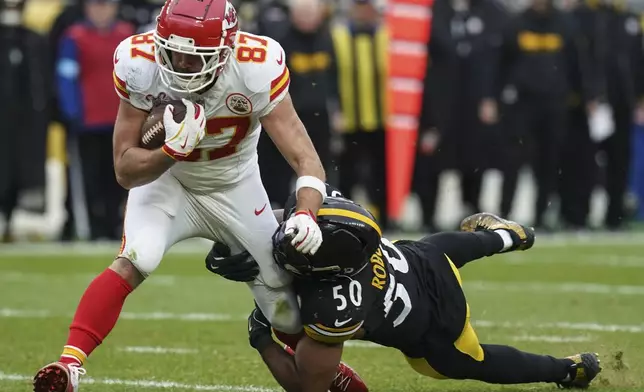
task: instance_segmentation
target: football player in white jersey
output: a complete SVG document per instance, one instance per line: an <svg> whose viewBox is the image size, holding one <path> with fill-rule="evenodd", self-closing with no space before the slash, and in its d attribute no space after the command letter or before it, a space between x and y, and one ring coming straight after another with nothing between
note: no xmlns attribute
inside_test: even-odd
<svg viewBox="0 0 644 392"><path fill-rule="evenodd" d="M267 132L297 174L297 211L288 220L289 230L297 234L292 241L301 253L314 254L323 240L315 216L326 194L324 169L288 95L289 75L282 47L272 39L239 31L236 10L227 0L167 0L158 19L155 30L128 38L119 45L114 54L114 84L121 99L114 135L114 163L116 176L120 184L130 190L125 214L123 242L116 260L88 286L76 310L67 343L59 360L40 369L34 379L34 392L76 392L86 357L99 345L115 325L127 296L156 269L165 253L173 244L186 238L201 237L226 243L235 251L248 250L260 264L261 274L249 285L259 306L276 328L290 334L301 330L297 301L290 287L290 276L275 265L272 254L272 236L278 227L260 177L256 148L261 128ZM182 99L186 107L185 118L179 124L173 120L173 107L168 105L164 114L165 142L162 148L150 150L140 147L141 129L155 101ZM264 173L268 182L272 173Z"/></svg>

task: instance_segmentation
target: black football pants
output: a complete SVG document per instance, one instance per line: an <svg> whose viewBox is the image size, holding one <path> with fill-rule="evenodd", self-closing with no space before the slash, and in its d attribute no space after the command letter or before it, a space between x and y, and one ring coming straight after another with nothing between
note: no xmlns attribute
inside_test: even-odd
<svg viewBox="0 0 644 392"><path fill-rule="evenodd" d="M551 356L526 353L509 346L480 344L484 354L483 359L479 361L457 349L454 343L445 339L436 339L428 348L428 352L425 359L430 366L442 376L452 379L466 379L483 381L488 383L503 384L512 384L542 382L559 382L566 378L572 361L567 359L559 359ZM446 232L425 237L421 241L431 244L450 257L455 266L459 268L471 261L497 253L503 248L503 242L499 235L491 231L480 231L475 233L461 232Z"/></svg>

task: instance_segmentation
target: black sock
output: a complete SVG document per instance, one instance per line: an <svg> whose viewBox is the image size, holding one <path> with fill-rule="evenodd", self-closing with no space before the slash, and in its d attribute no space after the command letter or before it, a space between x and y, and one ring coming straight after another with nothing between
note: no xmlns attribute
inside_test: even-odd
<svg viewBox="0 0 644 392"><path fill-rule="evenodd" d="M549 356L526 353L509 346L493 345L481 345L484 351L484 360L479 362L466 355L456 351L453 347L446 350L446 355L442 357L434 356L436 360L429 364L441 374L452 379L465 379L476 380L496 384L516 384L542 382L562 382L569 374L570 367L573 362L568 359L560 359Z"/></svg>
<svg viewBox="0 0 644 392"><path fill-rule="evenodd" d="M504 246L504 242L500 235L492 231L479 231L475 232L449 232L439 233L425 237L421 241L431 244L438 248L441 252L447 254L457 268L460 268L469 262L486 256L490 256L496 254L502 250Z"/></svg>

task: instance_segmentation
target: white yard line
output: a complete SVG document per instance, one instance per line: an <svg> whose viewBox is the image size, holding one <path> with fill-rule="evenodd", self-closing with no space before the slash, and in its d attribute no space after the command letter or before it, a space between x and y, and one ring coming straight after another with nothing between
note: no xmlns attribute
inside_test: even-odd
<svg viewBox="0 0 644 392"><path fill-rule="evenodd" d="M196 354L200 351L196 349L182 348L173 348L153 346L127 346L123 347L119 347L119 351L130 353L143 354L176 354L183 355L192 354Z"/></svg>
<svg viewBox="0 0 644 392"><path fill-rule="evenodd" d="M168 389L173 390L178 389L200 391L224 391L247 392L272 392L278 390L269 388L253 386L217 385L187 384L170 381L142 380L129 380L105 378L101 379L97 379L89 377L83 377L80 384L111 385L124 386L140 388L155 389ZM0 370L0 381L11 382L20 382L31 381L33 376L5 373Z"/></svg>
<svg viewBox="0 0 644 392"><path fill-rule="evenodd" d="M8 244L0 246L0 258L6 256L51 256L82 255L93 256L97 255L116 256L121 242L71 243L53 243L24 243ZM598 232L586 234L539 234L535 248L554 248L575 246L594 247L617 246L637 246L644 243L644 233L618 233ZM171 254L180 254L205 256L211 245L211 241L203 239L190 239L173 246L170 251ZM387 233L386 237L393 239L407 239L418 240L427 234L422 233L404 234L398 233Z"/></svg>
<svg viewBox="0 0 644 392"><path fill-rule="evenodd" d="M644 333L644 324L636 325L628 325L606 324L591 322L565 322L567 321L557 322L529 323L521 322L502 322L483 320L475 320L471 323L478 328L505 328L514 329L518 328L527 329L558 329L599 332L616 332L639 333Z"/></svg>
<svg viewBox="0 0 644 392"><path fill-rule="evenodd" d="M644 256L620 255L599 253L594 253L588 255L584 254L574 259L566 260L565 265L574 265L593 266L611 268L644 268ZM557 264L561 266L562 262L560 258L536 257L530 253L513 253L506 255L500 259L503 263L513 265L523 265Z"/></svg>
<svg viewBox="0 0 644 392"><path fill-rule="evenodd" d="M644 295L644 286L628 285L611 285L591 283L571 282L561 282L553 283L534 281L536 282L502 282L467 280L463 283L468 291L482 291L523 292L546 295L554 293L579 293L588 294L637 296ZM96 276L92 274L65 274L55 275L40 273L30 273L11 270L0 272L0 282L27 284L37 284L59 280L67 282L71 279L78 279L84 283L92 280ZM164 287L178 285L184 280L188 281L194 278L177 275L154 275L144 285L149 286L160 286ZM166 318L165 314L150 314L149 318ZM138 316L130 316L135 318Z"/></svg>
<svg viewBox="0 0 644 392"><path fill-rule="evenodd" d="M181 313L159 312L126 312L121 312L120 319L135 320L160 320L183 321L208 322L235 321L242 321L247 320L248 315L238 315L218 313ZM45 310L15 309L9 308L0 308L0 318L36 318L73 317L73 314L55 314L49 311Z"/></svg>
<svg viewBox="0 0 644 392"><path fill-rule="evenodd" d="M216 313L181 313L159 312L144 313L136 312L121 312L121 319L136 320L163 320L186 321L200 322L201 321L211 322L224 321L247 321L248 315L240 315Z"/></svg>
<svg viewBox="0 0 644 392"><path fill-rule="evenodd" d="M540 342L549 343L567 343L588 342L593 340L593 338L589 336L570 336L548 335L521 335L510 337L514 341Z"/></svg>
<svg viewBox="0 0 644 392"><path fill-rule="evenodd" d="M79 273L50 274L42 273L28 273L20 271L6 270L8 271L0 271L0 282L11 283L28 283L34 283L36 284L47 283L58 280L63 280L68 283L71 280L78 280L84 283L88 283L95 278L99 274ZM171 275L153 275L153 278L146 280L146 285L163 286L171 286L175 284L177 276Z"/></svg>
<svg viewBox="0 0 644 392"><path fill-rule="evenodd" d="M355 340L349 340L344 343L345 348L346 347L359 348L383 348L383 346L367 341Z"/></svg>
<svg viewBox="0 0 644 392"><path fill-rule="evenodd" d="M624 285L610 285L590 283L566 282L553 283L537 282L515 282L511 283L505 282L481 281L471 281L466 280L464 284L465 290L484 291L523 292L542 294L561 293L577 293L592 294L615 295L644 295L644 286Z"/></svg>
<svg viewBox="0 0 644 392"><path fill-rule="evenodd" d="M644 333L644 324L634 325L605 324L594 322L569 322L565 321L557 322L528 323L524 322L503 322L483 320L474 320L473 323L476 327L483 328L494 328L553 329L575 330L599 332L615 332ZM121 318L137 320L164 320L194 322L214 322L237 321L245 321L248 316L242 315L211 313L177 313L155 312L149 313L127 312L122 312ZM19 318L26 319L60 317L67 317L71 318L71 314L57 314L44 310L15 309L7 308L0 308L0 318Z"/></svg>

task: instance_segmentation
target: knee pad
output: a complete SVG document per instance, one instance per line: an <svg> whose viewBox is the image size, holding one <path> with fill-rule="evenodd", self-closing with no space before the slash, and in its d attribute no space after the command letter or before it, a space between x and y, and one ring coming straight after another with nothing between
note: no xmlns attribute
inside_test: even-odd
<svg viewBox="0 0 644 392"><path fill-rule="evenodd" d="M286 299L283 300L279 300L271 306L269 314L265 314L274 329L287 334L296 334L302 331L302 327L298 309L294 309L287 303Z"/></svg>
<svg viewBox="0 0 644 392"><path fill-rule="evenodd" d="M277 330L286 334L293 335L300 333L302 330L302 326L299 317L275 317L271 322L272 327Z"/></svg>
<svg viewBox="0 0 644 392"><path fill-rule="evenodd" d="M142 275L147 278L159 265L164 254L164 250L161 245L149 243L151 244L138 244L127 244L118 256L129 260Z"/></svg>

